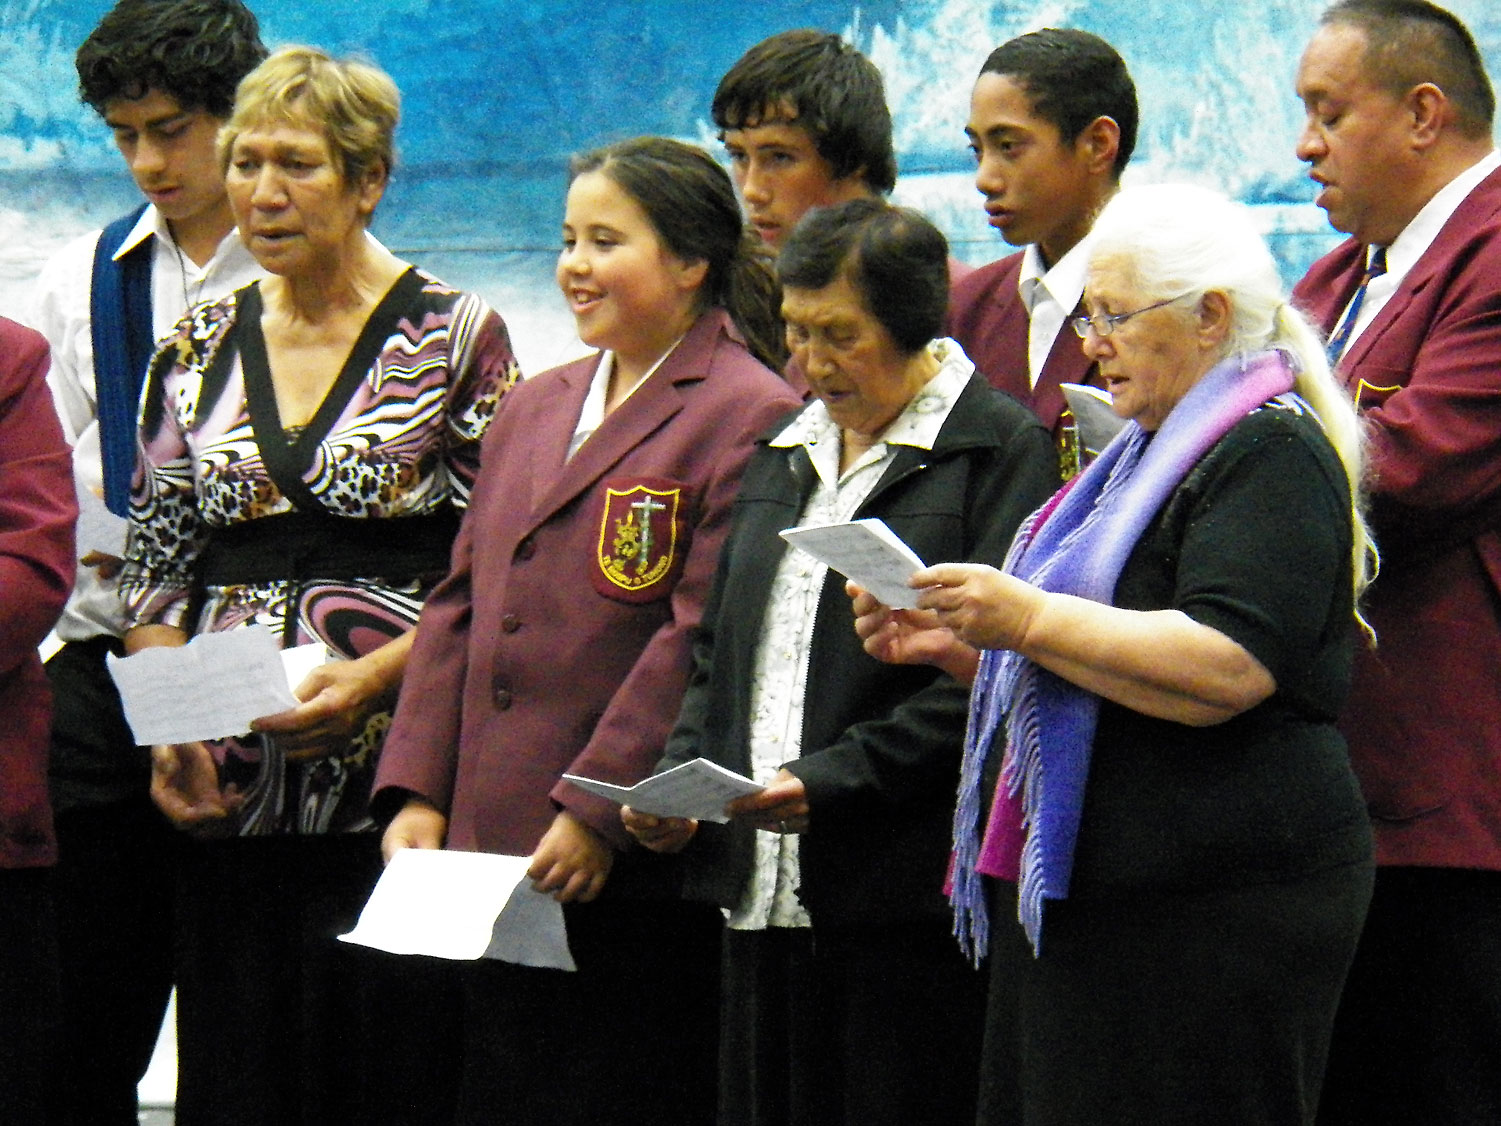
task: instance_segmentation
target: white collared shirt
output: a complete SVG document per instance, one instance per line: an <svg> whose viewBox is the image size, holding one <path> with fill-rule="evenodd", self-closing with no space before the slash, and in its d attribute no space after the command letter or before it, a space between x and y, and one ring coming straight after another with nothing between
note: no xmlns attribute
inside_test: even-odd
<svg viewBox="0 0 1501 1126"><path fill-rule="evenodd" d="M1078 306L1083 294L1088 257L1092 239L1087 235L1050 268L1046 268L1035 243L1025 247L1018 283L1020 297L1029 314L1028 359L1030 386L1035 388L1060 331Z"/></svg>
<svg viewBox="0 0 1501 1126"><path fill-rule="evenodd" d="M842 434L821 401L814 399L769 445L777 448L804 447L819 478L799 517L797 527L848 521L863 504L902 445L930 450L975 368L955 342L941 339L929 345L941 368L886 429L881 439L841 473ZM770 588L754 665L749 736L752 778L768 783L785 764L801 755L805 689L819 597L827 576L827 566L801 551L785 550ZM752 872L739 906L727 915L731 929L756 930L772 926L809 926L809 919L796 894L800 879L797 835L756 832Z"/></svg>
<svg viewBox="0 0 1501 1126"><path fill-rule="evenodd" d="M610 381L615 365L615 353L611 350L603 350L593 377L565 457L565 462L570 461L579 449L604 421ZM627 392L617 407L622 404L659 369L661 365L673 352L681 341L680 336Z"/></svg>
<svg viewBox="0 0 1501 1126"><path fill-rule="evenodd" d="M1470 194L1492 171L1501 166L1501 153L1494 151L1457 176L1435 194L1386 249L1386 273L1368 283L1365 298L1345 348L1346 353L1395 293L1407 274L1436 239L1453 214ZM1367 264L1377 248L1367 246L1366 251ZM1343 321L1345 314L1343 310L1339 322Z"/></svg>
<svg viewBox="0 0 1501 1126"><path fill-rule="evenodd" d="M69 243L44 266L29 323L47 338L52 352L48 383L66 437L73 448L74 477L84 503L103 495L91 329L92 261L101 232L96 230ZM153 206L148 206L116 254L117 259L154 234L152 269L152 333L158 340L169 333L191 304L219 298L265 275L232 228L202 268L184 254L180 258L166 221ZM127 626L112 582L102 583L93 568L77 568L75 589L54 632L63 641L75 641L103 635L119 636ZM57 646L50 637L44 653Z"/></svg>

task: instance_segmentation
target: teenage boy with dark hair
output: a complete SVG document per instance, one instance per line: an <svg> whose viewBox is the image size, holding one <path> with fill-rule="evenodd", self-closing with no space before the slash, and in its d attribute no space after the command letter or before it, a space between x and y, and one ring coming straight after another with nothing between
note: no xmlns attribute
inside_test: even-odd
<svg viewBox="0 0 1501 1126"><path fill-rule="evenodd" d="M967 135L978 164L976 187L983 195L990 224L1022 251L979 269L954 284L948 330L992 384L1026 402L1054 434L1065 479L1079 469L1079 447L1059 384L1092 382L1096 374L1067 320L1080 312L1089 233L1096 215L1114 193L1135 145L1138 115L1135 87L1119 54L1103 39L1081 30L1049 28L1014 38L990 53L973 88Z"/></svg>
<svg viewBox="0 0 1501 1126"><path fill-rule="evenodd" d="M218 127L231 111L236 85L265 55L256 19L238 0L119 0L75 55L82 99L100 113L146 202L140 208L66 246L43 270L34 322L48 339L53 355L49 384L73 451L74 473L82 504L125 514L134 459L136 407L152 347L193 303L222 296L261 275L234 229L215 148ZM119 561L92 551L78 568L76 588L56 629L63 646L46 665L55 698L50 779L59 841L57 884L63 994L60 1090L66 1123L131 1126L137 1121L136 1087L150 1059L172 983L172 890L176 835L148 798L149 760L134 744L103 661L107 652L118 652L125 625L112 576Z"/></svg>
<svg viewBox="0 0 1501 1126"><path fill-rule="evenodd" d="M880 73L868 59L836 35L805 29L779 33L753 46L726 73L715 92L711 112L731 161L732 174L752 225L765 243L775 251L808 209L890 192L897 180L891 121Z"/></svg>

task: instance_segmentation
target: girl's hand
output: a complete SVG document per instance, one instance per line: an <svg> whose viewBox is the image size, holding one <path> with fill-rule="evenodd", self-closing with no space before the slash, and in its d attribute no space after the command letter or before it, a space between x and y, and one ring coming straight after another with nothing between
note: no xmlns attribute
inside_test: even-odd
<svg viewBox="0 0 1501 1126"><path fill-rule="evenodd" d="M588 825L568 810L562 810L556 816L552 825L543 836L534 851L527 873L537 891L550 892L559 903L590 902L602 891L613 866L614 849Z"/></svg>
<svg viewBox="0 0 1501 1126"><path fill-rule="evenodd" d="M446 835L446 816L428 801L413 794L388 826L382 838L382 856L388 864L396 852L401 848L442 849Z"/></svg>

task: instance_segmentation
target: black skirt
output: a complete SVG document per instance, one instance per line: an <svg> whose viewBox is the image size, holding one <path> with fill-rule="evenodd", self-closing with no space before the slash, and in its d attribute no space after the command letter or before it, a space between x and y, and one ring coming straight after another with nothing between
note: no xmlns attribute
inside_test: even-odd
<svg viewBox="0 0 1501 1126"><path fill-rule="evenodd" d="M1047 903L1040 956L1035 957L1016 918L1016 885L991 880L991 980L981 1081L981 1126L1065 1126L1149 1123L1153 1126L1313 1123L1334 1015L1370 897L1373 869L1361 864L1328 870L1289 882L1191 892L1145 891L1127 897L1079 898Z"/></svg>

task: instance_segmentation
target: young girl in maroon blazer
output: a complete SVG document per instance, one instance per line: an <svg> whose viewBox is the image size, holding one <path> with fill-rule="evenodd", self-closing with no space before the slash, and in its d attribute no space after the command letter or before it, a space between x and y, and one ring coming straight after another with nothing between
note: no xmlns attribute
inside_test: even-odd
<svg viewBox="0 0 1501 1126"><path fill-rule="evenodd" d="M633 848L614 805L560 780L566 772L629 785L650 774L671 727L689 674L691 633L700 618L742 469L755 437L800 402L770 366L782 363L778 286L746 232L728 176L705 152L664 138L640 138L574 160L556 277L585 342L600 352L531 379L508 395L492 425L450 575L429 600L376 785L375 811L391 820L384 847L443 847L530 856L535 885L563 901L577 974L488 961L464 968L464 1062L459 1121L564 1122L712 1122L715 1080L718 911L678 901L675 861Z"/></svg>

